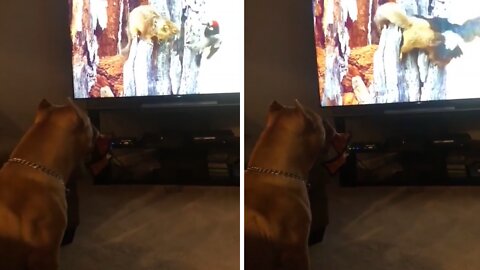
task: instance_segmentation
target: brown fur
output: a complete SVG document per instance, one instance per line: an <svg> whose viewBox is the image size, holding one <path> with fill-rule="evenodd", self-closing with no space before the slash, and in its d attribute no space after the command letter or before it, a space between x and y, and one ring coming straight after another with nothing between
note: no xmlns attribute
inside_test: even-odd
<svg viewBox="0 0 480 270"><path fill-rule="evenodd" d="M437 46L444 42L444 38L441 34L436 32L432 30L428 22L422 19L415 18L411 18L412 22L413 22L411 26L403 31L403 44L401 48L401 59L406 54L410 52L415 49L422 49L426 51L429 56L430 61L442 66L445 65L436 59L438 59L434 53Z"/></svg>
<svg viewBox="0 0 480 270"><path fill-rule="evenodd" d="M33 269L44 270L54 270L59 268L59 248L66 225L66 205L64 184L57 179L35 169L17 163L5 163L0 172L0 269L5 270ZM92 148L93 132L89 119L78 107L71 102L65 106L53 106L44 100L39 105L33 126L26 133L13 151L11 157L20 158L41 164L61 174L64 179L68 179L72 171L83 159Z"/></svg>
<svg viewBox="0 0 480 270"><path fill-rule="evenodd" d="M164 18L150 5L141 5L132 10L129 15L127 30L128 42L127 46L122 50L122 54L126 55L129 53L132 42L132 40L138 38L145 41L153 42L153 40L160 42L167 41L179 33L178 27L172 22Z"/></svg>
<svg viewBox="0 0 480 270"><path fill-rule="evenodd" d="M245 269L293 269L298 270L309 269L308 240L311 221L311 214L306 185L302 181L265 174L259 174L246 171L245 176ZM256 145L250 159L249 166L253 166L280 170L306 176L325 146L326 132L321 118L314 112L304 109L298 101L294 108L285 107L275 102L270 107L267 124Z"/></svg>
<svg viewBox="0 0 480 270"><path fill-rule="evenodd" d="M383 27L389 23L392 23L403 29L403 42L400 54L400 59L410 52L415 49L421 49L426 51L430 60L440 66L444 66L448 63L438 57L435 50L444 40L443 36L432 29L428 21L423 19L409 16L408 17L402 7L396 3L386 3L380 6L379 6L375 15L375 21L380 32Z"/></svg>
<svg viewBox="0 0 480 270"><path fill-rule="evenodd" d="M381 31L384 26L388 26L389 23L393 23L403 29L411 27L412 23L404 10L398 6L398 4L394 2L388 2L379 6L376 12L374 17L374 21L379 31Z"/></svg>

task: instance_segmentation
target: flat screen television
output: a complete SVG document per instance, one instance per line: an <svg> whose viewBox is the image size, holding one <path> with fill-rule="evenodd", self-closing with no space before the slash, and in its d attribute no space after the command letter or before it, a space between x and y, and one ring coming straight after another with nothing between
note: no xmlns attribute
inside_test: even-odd
<svg viewBox="0 0 480 270"><path fill-rule="evenodd" d="M478 66L480 62L480 2L467 0L404 0L400 1L362 0L313 0L315 40L319 83L319 101L322 107L331 110L338 115L345 115L379 112L392 113L467 110L480 108L480 70Z"/></svg>
<svg viewBox="0 0 480 270"><path fill-rule="evenodd" d="M243 87L243 2L238 0L84 0L68 0L70 11L70 30L72 45L73 97L78 100L86 100L87 104L102 105L129 104L132 100L154 104L158 102L165 104L200 104L239 103L239 94Z"/></svg>

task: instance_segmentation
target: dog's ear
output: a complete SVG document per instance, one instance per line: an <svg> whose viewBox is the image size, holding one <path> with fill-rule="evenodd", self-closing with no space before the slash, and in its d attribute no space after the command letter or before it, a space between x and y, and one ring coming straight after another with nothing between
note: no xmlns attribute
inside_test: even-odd
<svg viewBox="0 0 480 270"><path fill-rule="evenodd" d="M295 99L295 109L300 113L301 113L306 116L307 115L305 111L305 109L298 99Z"/></svg>
<svg viewBox="0 0 480 270"><path fill-rule="evenodd" d="M48 112L48 109L52 107L52 104L45 99L42 99L37 108L34 121L36 123L40 122Z"/></svg>
<svg viewBox="0 0 480 270"><path fill-rule="evenodd" d="M67 98L67 100L68 104L72 107L79 116L83 116L84 114L84 112L75 104L71 98Z"/></svg>
<svg viewBox="0 0 480 270"><path fill-rule="evenodd" d="M312 120L309 114L308 114L303 106L298 99L295 99L295 110L299 115L307 120L307 122L311 122L313 119Z"/></svg>
<svg viewBox="0 0 480 270"><path fill-rule="evenodd" d="M84 127L88 125L89 121L88 122L88 117L84 111L79 107L75 104L71 98L68 98L67 100L69 105L72 107L81 121L81 126Z"/></svg>
<svg viewBox="0 0 480 270"><path fill-rule="evenodd" d="M285 109L283 105L274 100L271 104L267 115L267 126L273 124L281 111Z"/></svg>
<svg viewBox="0 0 480 270"><path fill-rule="evenodd" d="M279 103L275 100L271 103L271 104L269 108L269 112L274 112L279 111L285 108L284 107L284 106Z"/></svg>
<svg viewBox="0 0 480 270"><path fill-rule="evenodd" d="M43 111L53 106L52 105L50 102L49 102L44 98L39 104L37 110L39 111Z"/></svg>
<svg viewBox="0 0 480 270"><path fill-rule="evenodd" d="M315 117L313 116L311 112L307 112L307 111L297 98L296 100L295 98L295 109L298 115L304 120L305 126L308 130L314 130L318 128L317 125Z"/></svg>

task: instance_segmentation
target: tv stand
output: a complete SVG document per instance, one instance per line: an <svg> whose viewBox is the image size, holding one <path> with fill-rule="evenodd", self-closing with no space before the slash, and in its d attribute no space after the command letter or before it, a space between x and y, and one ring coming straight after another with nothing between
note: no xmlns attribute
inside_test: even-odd
<svg viewBox="0 0 480 270"><path fill-rule="evenodd" d="M180 100L173 103L155 103L148 101L144 103L151 105L143 108L133 106L127 111L116 108L87 110L92 123L107 135L113 133L110 144L111 158L107 166L94 180L95 184L134 184L239 185L240 181L240 138L234 134L235 127L238 127L238 114L240 110L238 104L223 102L210 106L211 101L204 101L202 107L197 106L198 102L193 104ZM132 128L128 130L131 124Z"/></svg>
<svg viewBox="0 0 480 270"><path fill-rule="evenodd" d="M450 136L434 138L410 137L402 137L390 138L383 142L364 142L354 143L349 146L349 156L340 174L340 183L344 186L377 185L473 185L480 184L480 141L473 140L466 134L454 134Z"/></svg>
<svg viewBox="0 0 480 270"><path fill-rule="evenodd" d="M368 121L360 117L350 118L335 118L336 129L340 132L350 132L352 136L352 143L348 146L349 155L340 173L339 181L342 186L389 185L476 185L480 184L480 141L471 137L469 133L455 131L464 129L458 124L459 119L470 121L467 115L454 113L456 114L447 114L377 115L372 118L369 126ZM361 121L367 124L358 125L355 121ZM348 130L356 127L360 130Z"/></svg>
<svg viewBox="0 0 480 270"><path fill-rule="evenodd" d="M240 185L239 158L240 140L228 131L188 132L173 131L154 134L145 134L140 138L113 138L111 142L111 158L107 166L95 179L95 184L154 184L177 185Z"/></svg>

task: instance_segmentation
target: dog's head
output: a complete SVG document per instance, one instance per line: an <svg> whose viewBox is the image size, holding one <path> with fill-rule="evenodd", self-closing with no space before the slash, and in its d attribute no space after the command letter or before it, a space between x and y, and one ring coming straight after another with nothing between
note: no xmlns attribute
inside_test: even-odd
<svg viewBox="0 0 480 270"><path fill-rule="evenodd" d="M347 146L350 139L350 134L346 133L338 133L335 129L329 122L324 120L316 113L306 108L296 99L294 107L286 107L275 101L270 105L267 122L267 128L271 131L283 133L290 137L290 140L295 140L298 149L302 155L302 161L308 168L312 168L313 164L317 161L323 163L330 174L335 174L345 162L347 155Z"/></svg>
<svg viewBox="0 0 480 270"><path fill-rule="evenodd" d="M38 107L35 118L34 125L42 125L57 129L60 131L64 131L71 134L73 151L77 157L84 159L92 152L96 138L98 135L98 131L91 123L89 118L85 112L80 108L69 98L66 105L61 106L53 105L43 98Z"/></svg>
<svg viewBox="0 0 480 270"><path fill-rule="evenodd" d="M318 155L324 148L327 134L322 118L316 113L311 110L306 108L297 100L295 100L295 106L291 107L284 106L275 101L270 106L267 121L267 128L272 129L277 129L281 132L285 133L285 135L290 136L297 142L298 149L304 156L306 161L310 162L312 166Z"/></svg>

